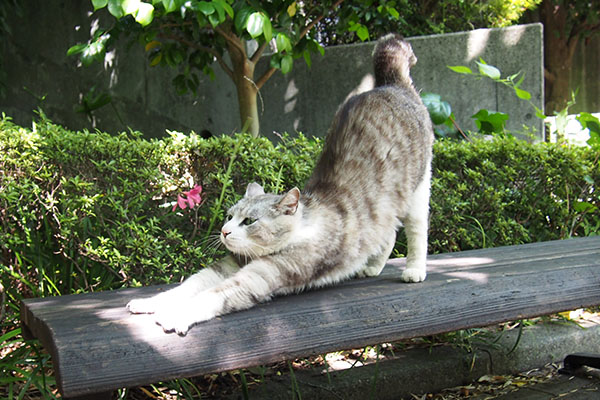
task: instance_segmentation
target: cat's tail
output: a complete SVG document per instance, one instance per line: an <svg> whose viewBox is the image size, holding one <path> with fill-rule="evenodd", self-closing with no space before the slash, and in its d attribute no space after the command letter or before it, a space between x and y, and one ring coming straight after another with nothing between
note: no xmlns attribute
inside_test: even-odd
<svg viewBox="0 0 600 400"><path fill-rule="evenodd" d="M375 78L375 87L390 85L405 85L412 86L412 80L409 73L412 66L416 64L417 59L413 52L411 45L402 38L402 36L395 34L389 34L379 39L373 54Z"/></svg>

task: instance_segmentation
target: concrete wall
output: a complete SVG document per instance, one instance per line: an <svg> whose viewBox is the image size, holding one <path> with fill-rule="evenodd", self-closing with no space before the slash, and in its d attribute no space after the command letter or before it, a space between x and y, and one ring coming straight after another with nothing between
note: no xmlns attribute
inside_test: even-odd
<svg viewBox="0 0 600 400"><path fill-rule="evenodd" d="M95 128L111 132L124 130L127 126L153 137L163 136L166 129L185 131L207 129L215 134L234 132L240 128L235 87L215 63L216 78L214 82L205 77L198 97L178 96L170 83L176 72L167 68L149 67L140 45L127 46L125 42L114 52L107 55L105 63L86 68L79 66L76 57L66 57L66 51L71 45L87 40L91 31L110 22L109 18L103 20L101 13L91 14L91 3L87 0L68 1L50 0L43 2L23 3L23 17L12 19L13 34L2 46L7 88L5 97L0 100L0 109L22 124L29 124L36 108L41 107L51 119L72 129ZM518 130L524 123L542 132L542 123L535 118L533 109L514 95L511 90L487 80L478 80L456 74L447 69L446 65L468 65L475 68L474 62L481 57L487 62L500 68L504 76L521 71L526 74L523 88L532 93L534 103L541 106L543 94L542 26L537 24L500 29L487 29L461 33L409 38L419 60L412 73L416 85L420 90L438 93L451 104L461 126L465 129L475 129L470 116L482 108L501 111L510 114L509 129ZM292 73L285 76L277 72L262 89L259 108L262 134L274 137L274 132L300 132L323 137L338 106L350 92L361 86L367 89L371 84L371 54L374 43L327 48L325 56L313 55L313 65L309 69L302 60L297 60ZM73 109L93 85L112 94L112 103L94 112L93 122ZM267 59L257 67L258 72L268 67Z"/></svg>

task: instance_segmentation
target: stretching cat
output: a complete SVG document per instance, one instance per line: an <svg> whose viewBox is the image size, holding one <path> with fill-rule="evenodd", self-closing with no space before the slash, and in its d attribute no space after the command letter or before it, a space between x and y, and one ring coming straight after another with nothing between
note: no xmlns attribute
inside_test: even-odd
<svg viewBox="0 0 600 400"><path fill-rule="evenodd" d="M428 210L433 133L429 115L412 84L408 70L417 62L410 45L396 36L387 36L379 41L374 52L376 86L374 90L352 97L339 109L330 129L322 155L302 193L295 187L283 195L265 194L261 186L255 183L249 184L244 197L228 211L228 219L222 228L220 239L232 254L189 278L176 288L147 299L134 299L126 306L131 313L154 313L156 322L165 330L185 334L193 324L230 312L249 308L274 296L335 283L354 276L375 276L380 273L394 246L397 227L404 225L408 242L407 266L401 277L405 282L421 282L426 276Z"/></svg>

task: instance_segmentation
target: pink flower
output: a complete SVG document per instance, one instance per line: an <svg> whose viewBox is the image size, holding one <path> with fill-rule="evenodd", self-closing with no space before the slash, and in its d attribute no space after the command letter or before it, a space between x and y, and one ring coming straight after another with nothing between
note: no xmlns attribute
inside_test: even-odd
<svg viewBox="0 0 600 400"><path fill-rule="evenodd" d="M196 205L200 204L202 199L201 196L202 188L200 185L196 185L195 187L188 191L182 192L182 194L178 194L177 201L173 207L172 211L175 211L178 207L182 209L186 209L187 207L192 208Z"/></svg>

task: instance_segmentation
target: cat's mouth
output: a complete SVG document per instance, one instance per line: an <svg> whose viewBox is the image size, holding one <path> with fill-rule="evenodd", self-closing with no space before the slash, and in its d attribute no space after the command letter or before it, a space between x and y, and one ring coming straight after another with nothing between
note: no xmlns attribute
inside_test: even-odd
<svg viewBox="0 0 600 400"><path fill-rule="evenodd" d="M221 241L226 248L233 253L242 255L246 253L247 253L247 251L244 246L240 246L239 240L237 240L233 237L230 236L232 235L227 235L227 236L222 233L221 232L220 239Z"/></svg>

